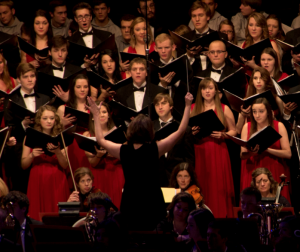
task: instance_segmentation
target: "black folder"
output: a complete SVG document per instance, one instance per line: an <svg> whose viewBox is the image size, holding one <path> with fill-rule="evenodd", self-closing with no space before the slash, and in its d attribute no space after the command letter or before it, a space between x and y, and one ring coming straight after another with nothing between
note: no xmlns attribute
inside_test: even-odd
<svg viewBox="0 0 300 252"><path fill-rule="evenodd" d="M0 91L0 98L4 98L8 97L14 93L16 91L20 89L21 85L19 85L17 86L11 90L9 94L5 91L1 90Z"/></svg>
<svg viewBox="0 0 300 252"><path fill-rule="evenodd" d="M160 73L162 77L164 77L171 72L175 72L175 75L172 80L168 85L170 86L175 84L178 80L182 80L186 83L187 75L186 63L188 59L186 55L183 55L178 58L174 59L173 61L169 63L164 66L159 66L151 62L149 62L151 81L152 83L159 84L157 83L158 77L158 73Z"/></svg>
<svg viewBox="0 0 300 252"><path fill-rule="evenodd" d="M36 84L37 92L50 96L51 98L55 96L53 93L53 90L52 90L54 86L60 85L64 92L68 91L71 81L79 74L86 74L86 69L81 69L81 70L65 78L60 78L53 75L50 75L43 72L38 72L37 85Z"/></svg>
<svg viewBox="0 0 300 252"><path fill-rule="evenodd" d="M116 49L115 39L115 35L113 34L105 40L99 44L94 46L93 48L90 48L83 45L80 45L71 41L69 41L70 46L68 52L69 50L68 54L71 58L75 58L80 60L81 61L88 55L89 59L92 55L99 53L104 50L107 49L111 49L109 50L115 51Z"/></svg>
<svg viewBox="0 0 300 252"><path fill-rule="evenodd" d="M294 74L292 74L283 79L279 81L277 81L277 84L282 88L287 91L288 90L291 88L296 86L300 84L299 81L298 76ZM273 80L275 81L274 78Z"/></svg>
<svg viewBox="0 0 300 252"><path fill-rule="evenodd" d="M0 32L0 49L4 49L5 47L9 45L13 45L13 46L17 45L17 39L15 35L11 35L3 32Z"/></svg>
<svg viewBox="0 0 300 252"><path fill-rule="evenodd" d="M89 113L83 112L73 108L66 106L65 108L65 112L64 114L65 116L69 114L72 116L76 117L77 120L74 122L77 126L82 127L86 129L88 128L89 120Z"/></svg>
<svg viewBox="0 0 300 252"><path fill-rule="evenodd" d="M64 147L62 140L61 135L59 134L55 136L51 136L40 131L34 129L30 127L29 126L26 130L26 136L25 145L31 148L31 149L38 148L42 148L45 154L46 154L52 157L53 153L48 151L47 148L47 143L51 143L56 146L60 145L60 149L63 149ZM66 129L62 132L64 139L66 147L73 143L74 137L73 131L74 133L76 129L76 127L77 126L73 125Z"/></svg>
<svg viewBox="0 0 300 252"><path fill-rule="evenodd" d="M111 100L109 103L110 106L115 115L119 116L124 120L130 121L131 116L132 117L136 117L139 113L140 114L148 115L148 106L147 106L141 109L143 110L137 111L135 110L126 106L121 103L114 100Z"/></svg>
<svg viewBox="0 0 300 252"><path fill-rule="evenodd" d="M237 144L246 148L251 151L251 148L255 148L256 145L259 145L259 149L258 153L260 154L268 148L282 137L275 129L270 126L267 126L262 129L258 131L251 136L248 141L246 141L241 139L227 134L228 137Z"/></svg>
<svg viewBox="0 0 300 252"><path fill-rule="evenodd" d="M121 60L123 62L129 61L130 63L133 59L137 58L141 58L146 59L146 57L147 56L138 54L132 53L120 52Z"/></svg>
<svg viewBox="0 0 300 252"><path fill-rule="evenodd" d="M25 40L18 36L19 45L22 51L29 55L33 58L35 58L35 54L36 54L41 57L47 57L48 55L48 53L49 47L44 48L40 50L38 49L33 45L25 41Z"/></svg>
<svg viewBox="0 0 300 252"><path fill-rule="evenodd" d="M91 83L89 84L97 89L99 89L101 84L104 89L110 88L115 91L120 88L130 83L132 83L132 79L131 77L121 80L114 84L110 83L107 79L92 71L87 71L87 75L89 79L90 82Z"/></svg>
<svg viewBox="0 0 300 252"><path fill-rule="evenodd" d="M21 120L23 120L25 117L30 116L30 118L35 118L36 114L38 110L35 112L33 112L22 106L16 103L9 99L7 106L7 109L9 109L14 117L19 118ZM50 101L46 103L43 105L47 105Z"/></svg>
<svg viewBox="0 0 300 252"><path fill-rule="evenodd" d="M91 153L95 155L97 154L96 149L95 151L95 147L96 145L97 149L100 149L100 147L94 137L87 137L77 133L74 133L74 135L75 139L78 144L79 148ZM119 128L115 128L103 137L105 138L105 139L110 141L116 143L122 144L127 141L124 131L122 126L117 127Z"/></svg>
<svg viewBox="0 0 300 252"><path fill-rule="evenodd" d="M216 82L218 86L218 89L223 93L225 92L222 90L226 90L234 94L239 96L239 95L243 96L245 94L246 82L247 84L245 76L243 69L245 68L241 67L233 73L227 76L220 81L218 82ZM202 80L206 77L194 76L196 78L200 80Z"/></svg>
<svg viewBox="0 0 300 252"><path fill-rule="evenodd" d="M8 136L6 140L7 142L10 136L11 128L12 127L8 127L8 126L0 130L0 146L2 145L7 133L8 133Z"/></svg>
<svg viewBox="0 0 300 252"><path fill-rule="evenodd" d="M269 38L265 39L260 41L243 49L236 45L228 41L224 40L223 41L225 44L227 48L228 55L230 56L237 61L243 64L244 64L240 57L242 57L246 59L247 60L251 60L254 55L256 64L260 64L260 56L262 52L265 48L271 47L272 49L272 45Z"/></svg>
<svg viewBox="0 0 300 252"><path fill-rule="evenodd" d="M290 44L278 39L276 39L276 40L281 47L284 51L292 50L294 54L300 54L300 43L298 43L295 45Z"/></svg>
<svg viewBox="0 0 300 252"><path fill-rule="evenodd" d="M170 34L172 38L173 38L176 45L181 48L186 48L186 44L188 47L189 48L196 47L200 45L203 48L208 47L210 43L216 40L220 40L222 39L227 40L228 38L226 34L215 31L211 32L208 34L197 39L193 40L191 40L187 38L183 35L183 36L176 33L172 31L169 31Z"/></svg>
<svg viewBox="0 0 300 252"><path fill-rule="evenodd" d="M167 137L178 130L179 126L178 122L174 121L168 123L163 127L159 129L159 130L155 132L155 140L158 141L163 139Z"/></svg>
<svg viewBox="0 0 300 252"><path fill-rule="evenodd" d="M234 110L240 113L241 111L241 107L242 105L244 109L246 109L253 104L252 103L257 99L263 97L267 99L270 104L272 108L272 110L274 110L278 109L278 106L274 97L270 89L262 93L258 94L256 94L247 98L243 99L231 93L226 90L224 90L224 92L228 101L229 101L230 107Z"/></svg>
<svg viewBox="0 0 300 252"><path fill-rule="evenodd" d="M291 103L293 102L297 104L299 108L300 104L300 91L297 91L299 92L288 94L282 95L278 95L281 100L285 103L291 102Z"/></svg>
<svg viewBox="0 0 300 252"><path fill-rule="evenodd" d="M200 131L204 129L205 130L209 131L210 133L213 131L221 131L225 129L225 127L224 126L215 113L212 109L211 109L204 112L190 118L189 121L189 126L191 127L198 126L200 127Z"/></svg>

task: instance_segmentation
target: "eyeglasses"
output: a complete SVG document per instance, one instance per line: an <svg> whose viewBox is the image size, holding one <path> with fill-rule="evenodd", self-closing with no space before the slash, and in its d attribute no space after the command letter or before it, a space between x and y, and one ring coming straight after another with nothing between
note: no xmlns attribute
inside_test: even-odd
<svg viewBox="0 0 300 252"><path fill-rule="evenodd" d="M232 30L228 30L226 31L220 31L223 33L228 34L232 34L234 32Z"/></svg>
<svg viewBox="0 0 300 252"><path fill-rule="evenodd" d="M227 51L223 51L219 50L215 51L214 50L212 51L207 52L212 55L215 55L215 53L218 55Z"/></svg>
<svg viewBox="0 0 300 252"><path fill-rule="evenodd" d="M155 4L150 4L152 5L145 7L147 6L140 8L140 9L144 11L149 10L153 10L155 8Z"/></svg>
<svg viewBox="0 0 300 252"><path fill-rule="evenodd" d="M82 16L78 16L77 19L78 21L82 21L84 18L86 20L90 18L92 16L90 15L86 15Z"/></svg>

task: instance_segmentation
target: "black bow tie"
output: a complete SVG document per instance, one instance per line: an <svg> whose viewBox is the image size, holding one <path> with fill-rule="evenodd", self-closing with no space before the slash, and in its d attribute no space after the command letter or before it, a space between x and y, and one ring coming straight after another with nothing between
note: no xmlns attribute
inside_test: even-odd
<svg viewBox="0 0 300 252"><path fill-rule="evenodd" d="M63 71L63 66L61 67L57 67L53 65L52 66L53 70L56 70Z"/></svg>
<svg viewBox="0 0 300 252"><path fill-rule="evenodd" d="M212 69L212 70L210 71L215 72L221 75L222 71L222 69L218 70L217 70L213 68Z"/></svg>
<svg viewBox="0 0 300 252"><path fill-rule="evenodd" d="M139 91L144 92L145 87L138 88L134 87L133 88L133 92Z"/></svg>
<svg viewBox="0 0 300 252"><path fill-rule="evenodd" d="M161 122L161 127L164 127L167 123L168 122Z"/></svg>
<svg viewBox="0 0 300 252"><path fill-rule="evenodd" d="M24 94L24 98L31 97L35 97L37 95L34 93L30 94Z"/></svg>
<svg viewBox="0 0 300 252"><path fill-rule="evenodd" d="M81 33L82 38L83 37L89 35L93 35L93 30L89 31L91 32Z"/></svg>

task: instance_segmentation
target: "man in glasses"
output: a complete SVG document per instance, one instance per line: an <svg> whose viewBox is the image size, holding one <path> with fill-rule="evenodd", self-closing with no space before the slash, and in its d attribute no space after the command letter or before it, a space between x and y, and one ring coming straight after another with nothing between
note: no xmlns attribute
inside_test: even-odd
<svg viewBox="0 0 300 252"><path fill-rule="evenodd" d="M91 48L96 46L108 38L111 34L110 32L94 29L91 24L92 18L92 8L88 3L82 2L75 5L73 9L74 19L78 24L79 30L72 35L69 39L69 41ZM83 67L87 68L91 66L97 64L98 60L99 53L93 55L90 57L85 56Z"/></svg>

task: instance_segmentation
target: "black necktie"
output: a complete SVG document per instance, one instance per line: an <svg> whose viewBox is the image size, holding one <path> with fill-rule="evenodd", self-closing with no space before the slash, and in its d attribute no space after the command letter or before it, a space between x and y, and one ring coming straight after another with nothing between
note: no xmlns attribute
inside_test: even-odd
<svg viewBox="0 0 300 252"><path fill-rule="evenodd" d="M134 87L133 88L133 92L139 91L144 92L145 87L138 88Z"/></svg>
<svg viewBox="0 0 300 252"><path fill-rule="evenodd" d="M213 68L212 69L212 70L210 71L215 72L221 75L222 71L222 69L218 70L217 70Z"/></svg>
<svg viewBox="0 0 300 252"><path fill-rule="evenodd" d="M24 94L24 98L31 97L35 97L37 95L34 93L30 94Z"/></svg>
<svg viewBox="0 0 300 252"><path fill-rule="evenodd" d="M93 30L89 31L91 32L81 33L82 38L83 37L89 35L93 35Z"/></svg>
<svg viewBox="0 0 300 252"><path fill-rule="evenodd" d="M168 123L165 122L161 122L161 127L163 127Z"/></svg>
<svg viewBox="0 0 300 252"><path fill-rule="evenodd" d="M61 67L57 67L53 65L52 66L53 70L56 70L63 71L63 66Z"/></svg>

